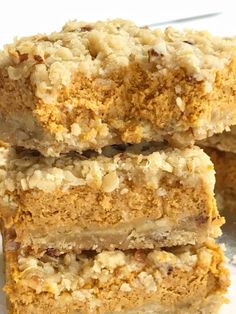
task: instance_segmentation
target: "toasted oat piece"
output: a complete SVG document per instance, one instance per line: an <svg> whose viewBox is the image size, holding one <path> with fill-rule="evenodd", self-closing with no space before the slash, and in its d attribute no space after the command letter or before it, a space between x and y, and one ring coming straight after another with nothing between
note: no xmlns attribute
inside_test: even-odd
<svg viewBox="0 0 236 314"><path fill-rule="evenodd" d="M141 314L145 313L154 314L194 314L201 313L216 314L223 303L228 302L224 296L229 285L229 273L223 264L224 256L219 246L215 244L213 240L208 240L206 244L195 246L188 246L168 249L120 251L103 251L99 253L91 251L85 251L80 254L69 253L54 257L45 254L39 258L28 255L24 256L19 249L14 249L13 243L5 243L6 271L7 276L5 290L9 303L8 314L44 314L55 313L62 314L67 313L96 314L121 313L126 314L130 313Z"/></svg>
<svg viewBox="0 0 236 314"><path fill-rule="evenodd" d="M210 137L202 142L200 144L206 147L210 147L223 151L234 153L236 153L236 126L232 126L230 130L226 131L221 134L217 134L211 137ZM233 155L228 155L231 156Z"/></svg>
<svg viewBox="0 0 236 314"><path fill-rule="evenodd" d="M236 45L235 39L213 37L208 32L190 31L180 32L168 27L165 31L137 27L129 21L115 20L91 24L73 21L65 25L61 32L18 39L12 44L6 46L0 61L0 136L5 141L15 145L38 150L45 155L56 156L60 153L73 150L81 152L87 149L99 149L107 145L121 143L138 143L142 141L159 140L166 139L184 145L222 131L236 123L236 71L235 67Z"/></svg>
<svg viewBox="0 0 236 314"><path fill-rule="evenodd" d="M209 155L211 159L214 164L216 172L216 184L215 189L217 197L218 202L218 206L223 209L231 209L236 210L236 154L233 153L220 151L216 149L206 149L206 151Z"/></svg>
<svg viewBox="0 0 236 314"><path fill-rule="evenodd" d="M208 235L215 237L220 234L220 227L224 220L219 216L216 206L213 192L215 180L213 165L207 155L198 146L190 149L165 149L152 153L136 150L137 155L125 152L109 157L102 155L83 159L77 154L57 158L53 157L47 158L35 153L10 151L6 166L2 166L0 184L2 217L8 229L14 225L18 240L23 246L34 250L34 254L50 248L54 251L64 252L72 249L77 252L83 249L121 249L166 247L204 241Z"/></svg>

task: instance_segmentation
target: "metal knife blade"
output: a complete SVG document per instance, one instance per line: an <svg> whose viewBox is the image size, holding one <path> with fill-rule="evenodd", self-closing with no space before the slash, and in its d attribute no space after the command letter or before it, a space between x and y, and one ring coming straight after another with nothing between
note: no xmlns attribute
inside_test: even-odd
<svg viewBox="0 0 236 314"><path fill-rule="evenodd" d="M179 23L188 22L196 20L209 18L218 16L219 15L223 13L221 12L213 12L211 13L200 15L193 16L177 19L165 21L149 24L148 23L148 27L155 27L164 25L169 24L175 24Z"/></svg>

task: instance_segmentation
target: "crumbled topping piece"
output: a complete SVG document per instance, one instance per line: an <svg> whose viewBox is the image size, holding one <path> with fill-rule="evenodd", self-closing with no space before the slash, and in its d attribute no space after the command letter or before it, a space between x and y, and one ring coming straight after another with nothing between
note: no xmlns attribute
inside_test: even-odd
<svg viewBox="0 0 236 314"><path fill-rule="evenodd" d="M124 292L128 292L132 291L131 286L130 288L130 284L124 283L123 282L120 288L120 291Z"/></svg>
<svg viewBox="0 0 236 314"><path fill-rule="evenodd" d="M73 123L71 126L71 131L72 135L77 136L79 136L81 133L81 129L78 123Z"/></svg>
<svg viewBox="0 0 236 314"><path fill-rule="evenodd" d="M102 186L104 191L109 193L113 191L119 187L119 179L117 175L116 171L114 171L109 173L103 177L103 181Z"/></svg>
<svg viewBox="0 0 236 314"><path fill-rule="evenodd" d="M147 289L148 292L155 292L157 290L157 286L152 275L150 274L145 273L147 272L141 272L138 276L138 278L143 286Z"/></svg>
<svg viewBox="0 0 236 314"><path fill-rule="evenodd" d="M209 267L210 263L211 264L212 259L213 255L212 257L212 252L209 250L200 250L198 257L198 264L202 266L200 267Z"/></svg>
<svg viewBox="0 0 236 314"><path fill-rule="evenodd" d="M177 94L181 94L182 89L180 85L176 85L175 88L176 95Z"/></svg>
<svg viewBox="0 0 236 314"><path fill-rule="evenodd" d="M100 264L101 268L105 268L112 271L118 267L123 266L126 264L126 260L125 255L122 251L104 251L96 256L96 261Z"/></svg>
<svg viewBox="0 0 236 314"><path fill-rule="evenodd" d="M177 97L176 99L176 103L179 108L181 111L182 112L184 112L185 108L185 105L181 98L182 97Z"/></svg>

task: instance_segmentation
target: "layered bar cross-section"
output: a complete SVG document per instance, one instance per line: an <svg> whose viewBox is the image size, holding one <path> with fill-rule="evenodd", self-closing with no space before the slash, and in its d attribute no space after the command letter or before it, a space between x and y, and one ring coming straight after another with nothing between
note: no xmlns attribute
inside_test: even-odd
<svg viewBox="0 0 236 314"><path fill-rule="evenodd" d="M59 158L44 158L36 152L10 150L8 154L3 148L0 186L1 200L1 214L7 228L15 228L17 240L25 248L30 248L35 252L42 252L48 250L55 254L73 249L76 253L84 249L119 249L126 250L176 246L204 241L209 235L215 237L220 234L220 227L225 219L220 217L216 207L213 190L215 181L213 165L207 155L198 147L182 150L169 148L154 152L143 149L134 151L134 149L115 154L105 149L103 153L111 157L103 155L86 157L76 154L65 155Z"/></svg>
<svg viewBox="0 0 236 314"><path fill-rule="evenodd" d="M5 239L6 273L6 284L4 289L7 294L9 307L9 314L43 314L56 313L61 314L72 313L90 314L88 313L105 314L117 313L130 314L157 313L164 314L193 314L202 313L213 314L217 313L221 305L227 301L224 296L229 284L229 275L223 264L223 255L221 250L212 239L201 245L180 247L168 249L116 251L103 251L99 253L92 251L85 251L79 254L69 253L53 257L45 253L41 258L22 254L20 249L15 249L14 241Z"/></svg>
<svg viewBox="0 0 236 314"><path fill-rule="evenodd" d="M236 39L214 37L207 32L191 31L180 32L171 28L162 31L139 27L130 22L122 20L93 23L68 22L61 31L50 35L39 35L18 39L12 44L6 46L0 57L0 137L5 141L15 145L38 150L45 155L55 156L73 150L80 152L89 149L97 150L108 145L122 143L136 143L153 140L158 141L166 139L177 144L185 145L205 138L215 133L219 133L236 123L236 57Z"/></svg>

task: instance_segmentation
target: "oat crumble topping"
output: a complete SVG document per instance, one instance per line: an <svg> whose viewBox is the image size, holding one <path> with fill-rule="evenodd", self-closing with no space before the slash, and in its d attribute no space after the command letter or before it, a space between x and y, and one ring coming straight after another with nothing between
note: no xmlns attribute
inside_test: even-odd
<svg viewBox="0 0 236 314"><path fill-rule="evenodd" d="M205 259L210 260L212 256L211 250L203 249L204 257L201 249L197 253L193 251L187 246L175 253L159 250L150 251L129 251L125 252L117 250L115 251L106 251L90 256L85 252L77 255L68 253L59 257L52 257L45 255L40 259L30 256L25 257L21 255L18 259L20 278L30 287L38 293L45 292L50 292L58 296L64 291L69 291L73 292L73 296L81 298L88 299L96 297L96 292L97 288L107 284L119 285L120 290L128 293L135 288L145 289L148 292L155 292L163 279L167 276L171 269L177 268L185 271L189 271L194 268L197 264L203 262ZM139 254L142 254L142 259L138 258Z"/></svg>
<svg viewBox="0 0 236 314"><path fill-rule="evenodd" d="M215 69L222 69L236 52L235 40L233 39L215 37L206 32L187 30L180 32L170 27L162 31L158 29L153 30L146 28L140 28L128 21L119 19L89 24L85 22L70 21L62 28L61 32L55 32L48 36L43 34L17 39L13 44L5 46L6 56L2 63L9 62L8 71L9 76L13 81L29 77L32 83L36 88L36 96L42 99L47 103L53 102L56 95L57 88L61 85L66 86L70 84L74 73L80 72L89 77L96 76L106 78L109 73L123 66L127 66L133 58L144 67L148 68L150 63L154 63L157 69L164 72L168 69L184 69L187 75L194 77L198 81L206 80L206 90L210 90L215 77ZM79 128L73 127L74 131L78 134ZM109 84L109 81L104 81L104 84ZM180 92L178 85L177 91Z"/></svg>
<svg viewBox="0 0 236 314"><path fill-rule="evenodd" d="M0 164L6 165L0 168L0 192L2 197L9 197L9 194L16 189L20 189L24 191L31 189L38 189L47 192L51 192L58 188L66 190L70 187L87 185L91 187L101 189L105 192L109 193L117 189L123 194L127 193L127 187L124 180L138 180L150 187L156 189L160 188L159 195L165 195L165 191L159 185L160 181L165 174L171 174L183 184L194 186L200 180L206 181L210 189L213 189L215 183L214 174L214 169L209 157L199 147L195 147L190 149L168 149L151 153L147 155L137 154L132 154L130 147L127 153L119 153L110 158L101 155L85 159L78 154L72 155L65 155L60 158L46 158L39 155L29 154L28 151L17 154L14 150L9 150L9 154L3 149L0 160Z"/></svg>

